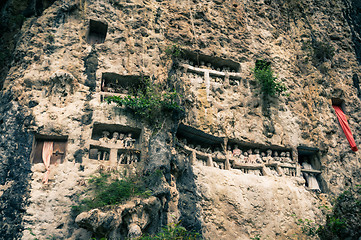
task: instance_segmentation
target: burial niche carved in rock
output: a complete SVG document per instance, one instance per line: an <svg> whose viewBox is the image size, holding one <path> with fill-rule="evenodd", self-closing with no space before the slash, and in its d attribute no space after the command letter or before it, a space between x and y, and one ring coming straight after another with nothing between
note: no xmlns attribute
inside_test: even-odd
<svg viewBox="0 0 361 240"><path fill-rule="evenodd" d="M89 20L89 27L87 35L87 42L90 44L97 44L104 43L107 33L108 28L108 24L100 21L92 20L93 19Z"/></svg>
<svg viewBox="0 0 361 240"><path fill-rule="evenodd" d="M321 164L319 158L319 150L316 148L307 147L303 146L300 146L297 148L298 152L298 163L300 164L301 168L302 175L306 182L306 187L310 190L318 192L321 192L322 188L322 184L319 184L322 182L321 171Z"/></svg>
<svg viewBox="0 0 361 240"><path fill-rule="evenodd" d="M126 126L113 124L95 124L93 128L92 138L90 145L89 158L93 160L97 160L108 161L113 165L120 164L130 164L139 162L141 158L140 143L140 129L131 128Z"/></svg>
<svg viewBox="0 0 361 240"><path fill-rule="evenodd" d="M32 164L43 163L45 167L45 173L42 180L43 183L46 184L48 183L50 171L50 165L57 165L63 163L65 156L67 141L67 137L49 136L40 135L35 137L33 144L32 152L30 157L30 161Z"/></svg>
<svg viewBox="0 0 361 240"><path fill-rule="evenodd" d="M50 157L50 164L58 164L63 163L65 156L67 142L67 138L65 137L40 136L39 137L35 137L35 138L31 155L31 163L35 164L36 163L43 163L43 159L48 157L49 155Z"/></svg>

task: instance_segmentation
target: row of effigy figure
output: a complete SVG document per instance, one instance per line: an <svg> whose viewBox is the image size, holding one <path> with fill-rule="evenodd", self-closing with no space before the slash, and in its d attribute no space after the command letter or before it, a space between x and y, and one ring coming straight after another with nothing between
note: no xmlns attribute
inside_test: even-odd
<svg viewBox="0 0 361 240"><path fill-rule="evenodd" d="M125 134L117 132L113 132L112 137L111 139L110 136L110 132L106 131L104 131L102 132L102 136L99 140L101 143L106 144L114 144L119 145L116 147L123 148L133 148L135 145L136 139L133 138L131 133Z"/></svg>
<svg viewBox="0 0 361 240"><path fill-rule="evenodd" d="M112 83L111 83L107 84L108 85L102 87L102 90L105 92L114 93L129 94L129 91L124 87L123 86Z"/></svg>
<svg viewBox="0 0 361 240"><path fill-rule="evenodd" d="M198 68L213 70L220 72L235 72L235 70L234 70L229 67L225 67L219 68L221 67L216 68L210 63L206 63L202 61L201 61L199 65L194 63L194 62L187 60L185 60L184 63L195 67Z"/></svg>
<svg viewBox="0 0 361 240"><path fill-rule="evenodd" d="M231 157L234 161L234 162L238 164L243 163L249 163L253 164L260 163L293 163L292 159L290 155L290 152L286 152L282 151L280 154L276 151L273 151L269 149L265 152L260 152L260 150L258 149L248 149L247 151L243 151L237 147L239 145L235 145L233 149L229 145L227 152Z"/></svg>
<svg viewBox="0 0 361 240"><path fill-rule="evenodd" d="M293 163L292 159L289 152L281 151L280 154L276 151L269 150L262 152L258 149L249 149L246 151L242 151L236 144L232 150L232 146L228 146L227 153L230 160L234 162L234 164L251 163L251 164L272 163ZM214 151L210 148L204 148L199 145L194 146L193 144L187 144L187 141L184 139L180 142L190 148L206 154L211 154L213 158L225 159L225 154L221 151L219 147L214 148Z"/></svg>

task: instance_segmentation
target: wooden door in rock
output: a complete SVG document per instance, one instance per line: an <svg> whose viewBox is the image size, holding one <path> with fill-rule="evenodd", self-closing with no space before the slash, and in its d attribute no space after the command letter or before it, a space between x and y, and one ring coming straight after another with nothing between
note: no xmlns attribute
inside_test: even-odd
<svg viewBox="0 0 361 240"><path fill-rule="evenodd" d="M36 142L33 151L31 162L35 164L36 163L43 163L42 154L43 152L44 142L53 142L53 150L52 155L50 159L50 164L58 164L63 163L65 155L66 147L66 141L62 141L56 140L57 141L51 140L36 140Z"/></svg>

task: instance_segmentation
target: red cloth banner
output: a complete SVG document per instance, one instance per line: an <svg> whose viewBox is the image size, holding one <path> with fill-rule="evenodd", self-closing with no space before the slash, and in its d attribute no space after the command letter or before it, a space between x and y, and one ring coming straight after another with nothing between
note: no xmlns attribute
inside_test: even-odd
<svg viewBox="0 0 361 240"><path fill-rule="evenodd" d="M350 145L352 151L356 152L358 149L356 145L355 141L352 135L352 133L348 124L346 116L342 110L340 106L333 105L333 107L336 112L337 117L342 128Z"/></svg>

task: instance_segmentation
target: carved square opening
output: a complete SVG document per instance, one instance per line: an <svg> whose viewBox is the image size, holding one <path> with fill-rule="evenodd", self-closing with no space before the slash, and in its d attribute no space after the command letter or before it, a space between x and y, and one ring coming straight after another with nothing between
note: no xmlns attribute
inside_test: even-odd
<svg viewBox="0 0 361 240"><path fill-rule="evenodd" d="M102 75L101 87L101 91L104 92L115 93L128 94L133 90L137 90L140 86L142 77L138 75L121 75L116 73L110 72L104 72Z"/></svg>
<svg viewBox="0 0 361 240"><path fill-rule="evenodd" d="M207 151L210 153L216 149L219 149L219 151L222 151L222 146L223 140L222 138L213 136L195 128L182 124L180 124L178 128L177 133L176 135L180 142L182 143L198 150L203 149L201 150L205 152Z"/></svg>
<svg viewBox="0 0 361 240"><path fill-rule="evenodd" d="M297 147L298 153L298 163L300 164L301 168L301 173L304 178L306 181L306 187L307 187L311 190L324 192L326 185L321 175L321 164L319 156L319 149L310 147L302 146Z"/></svg>
<svg viewBox="0 0 361 240"><path fill-rule="evenodd" d="M130 137L135 140L134 144L138 144L140 139L141 131L141 129L131 127L122 125L114 124L95 123L93 127L92 136L90 137L94 140L98 140L98 141L104 138L104 134L108 135L106 140L105 138L105 142L107 142L111 143L111 141L114 135L114 133L117 133L117 140L119 140L119 135L121 134L125 135L123 137L125 138L130 135L132 135Z"/></svg>
<svg viewBox="0 0 361 240"><path fill-rule="evenodd" d="M191 66L203 68L210 68L219 71L239 72L241 67L239 63L232 60L203 54L196 51L191 51L184 49L181 51L183 52L182 57L183 59L188 61Z"/></svg>
<svg viewBox="0 0 361 240"><path fill-rule="evenodd" d="M90 145L89 155L89 159L98 160L109 161L110 157L110 150L111 149L98 146Z"/></svg>
<svg viewBox="0 0 361 240"><path fill-rule="evenodd" d="M342 111L346 114L345 101L343 99L337 98L331 98L331 101L333 106L337 106L341 107Z"/></svg>
<svg viewBox="0 0 361 240"><path fill-rule="evenodd" d="M65 157L67 142L67 137L62 137L42 136L36 136L33 145L33 147L31 155L31 163L35 164L38 163L43 163L43 157L46 157L46 154L51 154L50 160L50 164L58 164L63 163Z"/></svg>
<svg viewBox="0 0 361 240"><path fill-rule="evenodd" d="M99 44L104 42L106 37L108 28L108 24L100 21L93 20L89 20L89 27L87 35L87 42L90 44Z"/></svg>

